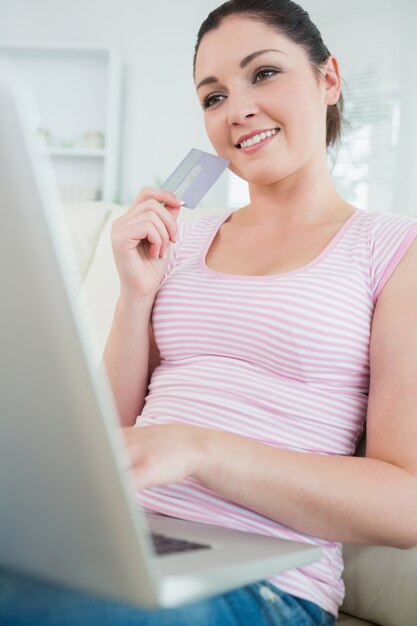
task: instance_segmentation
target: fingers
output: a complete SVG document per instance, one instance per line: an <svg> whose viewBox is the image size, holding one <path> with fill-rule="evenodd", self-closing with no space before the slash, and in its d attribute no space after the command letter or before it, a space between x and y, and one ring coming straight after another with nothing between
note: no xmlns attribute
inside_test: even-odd
<svg viewBox="0 0 417 626"><path fill-rule="evenodd" d="M137 445L132 444L127 446L127 453L130 460L131 479L132 479L135 490L140 490L154 486L162 485L168 481L161 481L158 468L159 463L155 455L150 454L149 451L145 454Z"/></svg>
<svg viewBox="0 0 417 626"><path fill-rule="evenodd" d="M141 240L147 239L150 246L150 255L156 258L164 256L170 240L175 243L177 239L178 229L176 218L183 203L171 193L163 190L144 189L139 194L127 212L112 223L112 239L114 247L123 246L129 249L136 247ZM165 202L163 206L160 201Z"/></svg>
<svg viewBox="0 0 417 626"><path fill-rule="evenodd" d="M169 211L154 199L143 202L138 207L131 207L128 212L127 212L123 221L126 225L141 221L151 218L155 226L162 226L167 234L168 238L175 242L178 232L178 226L176 220Z"/></svg>
<svg viewBox="0 0 417 626"><path fill-rule="evenodd" d="M138 212L142 213L147 210L151 210L155 211L166 225L171 241L175 242L178 229L176 221L180 210L184 203L183 201L172 193L161 189L143 188L132 204L129 210L130 215L134 215Z"/></svg>
<svg viewBox="0 0 417 626"><path fill-rule="evenodd" d="M169 245L170 240L176 242L176 234L170 235L166 228L166 224L153 212L145 212L136 218L134 217L120 225L114 236L115 241L119 240L121 245L125 245L129 250L137 247L139 241L147 239L149 243L151 256L157 257L162 256Z"/></svg>
<svg viewBox="0 0 417 626"><path fill-rule="evenodd" d="M134 200L132 206L150 199L154 199L160 202L164 202L167 207L178 208L184 203L176 195L170 192L161 189L147 188L143 188Z"/></svg>

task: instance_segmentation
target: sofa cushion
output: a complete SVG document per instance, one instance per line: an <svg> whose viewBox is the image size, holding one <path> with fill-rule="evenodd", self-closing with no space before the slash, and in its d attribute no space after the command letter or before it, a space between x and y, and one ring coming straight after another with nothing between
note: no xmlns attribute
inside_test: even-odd
<svg viewBox="0 0 417 626"><path fill-rule="evenodd" d="M340 612L337 621L337 625L346 626L375 626L375 624L371 622L365 621L349 615Z"/></svg>
<svg viewBox="0 0 417 626"><path fill-rule="evenodd" d="M417 622L417 596L415 588L417 577L417 547L407 550L401 550L396 548L364 545L345 544L343 550L345 565L344 579L346 584L346 596L342 607L344 612L384 626L415 626Z"/></svg>

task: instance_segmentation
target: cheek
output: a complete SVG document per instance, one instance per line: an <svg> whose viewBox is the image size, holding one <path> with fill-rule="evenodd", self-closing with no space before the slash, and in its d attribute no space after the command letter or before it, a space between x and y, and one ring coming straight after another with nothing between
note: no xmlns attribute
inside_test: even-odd
<svg viewBox="0 0 417 626"><path fill-rule="evenodd" d="M312 99L311 95L303 94L303 97L298 99L294 98L290 107L283 110L280 120L284 124L283 133L283 138L287 144L294 150L304 152L308 151L311 147L315 146L318 139L322 134L322 112Z"/></svg>
<svg viewBox="0 0 417 626"><path fill-rule="evenodd" d="M206 115L204 122L207 135L213 146L219 145L222 135L221 129L219 123L215 120L213 115Z"/></svg>
<svg viewBox="0 0 417 626"><path fill-rule="evenodd" d="M208 139L214 150L219 156L223 156L226 158L228 158L225 147L224 140L224 133L221 132L217 126L210 124L205 125L206 129L206 134Z"/></svg>

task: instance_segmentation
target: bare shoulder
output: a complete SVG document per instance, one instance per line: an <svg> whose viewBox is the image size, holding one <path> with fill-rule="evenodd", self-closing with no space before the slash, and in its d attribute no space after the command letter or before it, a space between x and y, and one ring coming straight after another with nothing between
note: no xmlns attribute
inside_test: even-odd
<svg viewBox="0 0 417 626"><path fill-rule="evenodd" d="M367 419L367 441L366 456L377 458L397 465L417 476L417 284L417 237L411 244L381 292L376 305L372 323L370 347L370 384Z"/></svg>

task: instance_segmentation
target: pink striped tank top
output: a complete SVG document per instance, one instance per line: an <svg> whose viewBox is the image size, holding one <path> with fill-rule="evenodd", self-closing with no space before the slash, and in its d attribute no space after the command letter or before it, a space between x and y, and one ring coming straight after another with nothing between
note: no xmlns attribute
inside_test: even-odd
<svg viewBox="0 0 417 626"><path fill-rule="evenodd" d="M154 335L161 354L161 362L152 375L143 411L136 425L184 423L236 433L276 447L323 455L352 455L364 428L370 376L369 350L372 316L378 296L417 233L417 218L357 209L318 257L299 269L281 274L261 276L232 275L211 270L205 263L206 253L219 228L231 214L206 216L180 224L178 241L171 245L169 264L155 301L152 317ZM137 494L138 502L146 509L181 518L319 545L322 550L322 559L310 565L287 571L267 579L288 593L311 601L337 616L344 595L342 545L300 533L221 497L194 479L188 479L178 483L144 490Z"/></svg>

